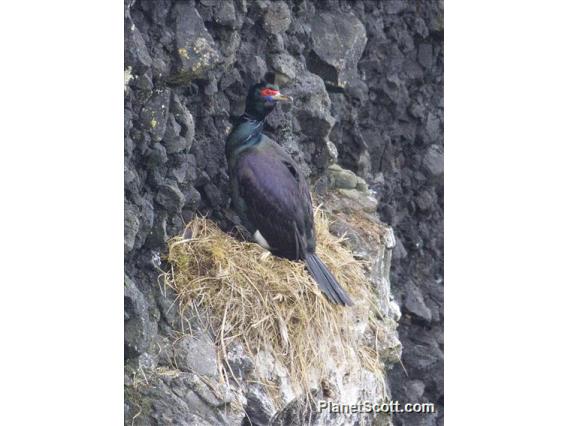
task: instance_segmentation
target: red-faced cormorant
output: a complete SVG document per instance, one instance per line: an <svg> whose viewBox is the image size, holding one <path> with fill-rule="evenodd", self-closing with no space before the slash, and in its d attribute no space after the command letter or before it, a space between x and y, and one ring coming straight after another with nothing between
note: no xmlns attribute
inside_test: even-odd
<svg viewBox="0 0 568 426"><path fill-rule="evenodd" d="M241 117L226 141L226 152L229 168L233 205L240 217L243 224L259 244L278 256L293 260L304 260L311 274L324 294L335 304L352 305L351 299L335 278L315 253L316 245L311 196L305 179L298 166L286 152L275 142L262 133L265 118L274 108L277 102L291 102L291 98L280 93L278 86L264 82L251 86L247 97L245 112Z"/></svg>

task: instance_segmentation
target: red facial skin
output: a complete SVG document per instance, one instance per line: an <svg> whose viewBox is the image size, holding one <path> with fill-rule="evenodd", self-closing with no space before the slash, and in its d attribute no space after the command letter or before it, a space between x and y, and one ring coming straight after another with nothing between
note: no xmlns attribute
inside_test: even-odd
<svg viewBox="0 0 568 426"><path fill-rule="evenodd" d="M280 93L276 90L268 88L265 88L260 91L260 95L263 97L274 96Z"/></svg>

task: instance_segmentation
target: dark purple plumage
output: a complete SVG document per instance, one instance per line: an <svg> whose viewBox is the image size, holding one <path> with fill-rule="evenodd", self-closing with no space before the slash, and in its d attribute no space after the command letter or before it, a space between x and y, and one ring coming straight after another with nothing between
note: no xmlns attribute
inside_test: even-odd
<svg viewBox="0 0 568 426"><path fill-rule="evenodd" d="M315 241L313 233L313 215L311 198L307 184L294 162L279 145L264 136L260 143L239 158L236 169L240 195L246 203L246 214L269 244L274 254L294 260L304 259L306 253L314 251L315 247Z"/></svg>
<svg viewBox="0 0 568 426"><path fill-rule="evenodd" d="M247 99L247 110L229 136L226 147L232 193L232 202L244 225L257 239L266 243L273 254L293 260L304 260L309 271L321 289L333 303L352 306L352 301L335 278L315 253L316 244L313 220L312 201L307 183L295 162L277 143L262 134L264 118L274 107L274 101L288 99L280 94L277 87L266 83L253 86ZM275 96L262 96L262 93L272 93L278 92ZM266 91L266 86L273 90Z"/></svg>

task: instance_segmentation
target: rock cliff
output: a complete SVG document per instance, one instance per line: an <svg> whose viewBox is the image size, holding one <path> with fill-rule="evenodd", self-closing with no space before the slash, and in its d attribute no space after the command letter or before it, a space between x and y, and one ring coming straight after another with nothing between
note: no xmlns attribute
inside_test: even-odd
<svg viewBox="0 0 568 426"><path fill-rule="evenodd" d="M376 289L380 314L398 323L404 369L396 360L400 347L394 326L385 328L383 361L388 374L384 383L373 383L363 375L339 391L339 396L367 394L370 400L384 392L403 402L436 402L438 413L426 416L407 414L393 417L394 424L443 424L443 2L439 1L189 0L125 0L125 173L125 417L128 424L302 424L310 421L315 424L371 424L367 415L349 417L318 415L305 410L307 405L296 393L273 395L262 386L242 380L237 391L218 378L216 348L205 330L196 330L190 337L181 332L184 320L176 308L176 295L158 285L159 271L168 267L161 259L167 251L166 241L182 232L186 224L202 213L224 230L231 230L236 220L230 209L224 142L234 119L243 112L246 89L269 71L275 72L283 92L294 96L294 104L278 108L268 119L266 130L301 164L317 198L332 215L331 233L344 236L355 257L368 261L367 277ZM253 358L238 346L231 354L234 365L243 371L269 369L279 371L273 360ZM369 237L352 218L364 214L383 231ZM331 392L324 384L314 391L324 396ZM390 418L378 417L374 421L388 425ZM401 309L392 301L391 290Z"/></svg>

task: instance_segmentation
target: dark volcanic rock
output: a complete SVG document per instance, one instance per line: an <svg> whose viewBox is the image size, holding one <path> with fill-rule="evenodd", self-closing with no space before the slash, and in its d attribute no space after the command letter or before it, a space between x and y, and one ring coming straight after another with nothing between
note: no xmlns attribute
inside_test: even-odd
<svg viewBox="0 0 568 426"><path fill-rule="evenodd" d="M431 68L433 58L432 45L430 44L423 43L419 45L418 56L418 60L419 62L424 68L428 70Z"/></svg>
<svg viewBox="0 0 568 426"><path fill-rule="evenodd" d="M249 389L246 396L247 402L246 412L250 420L251 424L261 426L269 424L271 418L276 411L271 399L269 398L267 393L261 385L253 384Z"/></svg>
<svg viewBox="0 0 568 426"><path fill-rule="evenodd" d="M138 416L142 415L142 422L136 424L152 424L165 425L169 424L215 426L220 425L233 425L238 424L238 420L227 415L226 405L231 402L218 397L222 389L211 389L196 374L179 372L172 375L154 376L150 377L146 384L130 388L126 394L127 404L135 405L131 409L134 413L138 412Z"/></svg>
<svg viewBox="0 0 568 426"><path fill-rule="evenodd" d="M365 28L359 19L354 15L350 13L324 12L316 15L311 22L313 45L313 50L307 59L308 69L323 78L325 82L344 88L355 76L357 72L357 64L364 50L367 40Z"/></svg>
<svg viewBox="0 0 568 426"><path fill-rule="evenodd" d="M133 357L143 354L149 347L157 331L157 324L151 319L148 304L144 295L129 277L125 275L125 289L124 306L125 324L124 328L125 340L125 357Z"/></svg>
<svg viewBox="0 0 568 426"><path fill-rule="evenodd" d="M171 212L179 211L183 205L185 201L184 194L180 190L175 182L171 182L160 185L156 198L156 202L160 204L164 207Z"/></svg>
<svg viewBox="0 0 568 426"><path fill-rule="evenodd" d="M196 336L185 336L177 341L173 346L174 352L174 356L178 369L195 373L202 376L217 376L216 350L213 341L206 335L202 333Z"/></svg>
<svg viewBox="0 0 568 426"><path fill-rule="evenodd" d="M428 149L424 158L423 167L433 176L438 176L443 173L444 168L443 165L443 154L439 146L435 145L431 145Z"/></svg>
<svg viewBox="0 0 568 426"><path fill-rule="evenodd" d="M191 2L176 2L174 7L175 11L175 30L176 50L178 63L173 81L179 84L186 84L197 78L202 78L207 71L211 70L214 66L220 62L221 58L213 39L207 30L201 17Z"/></svg>
<svg viewBox="0 0 568 426"><path fill-rule="evenodd" d="M399 327L404 367L395 366L389 374L393 399L408 402L434 402L438 412L429 416L401 415L393 417L396 425L443 424L443 206L444 202L443 121L443 2L336 0L271 1L267 0L126 0L125 5L125 121L124 125L125 185L125 278L125 355L128 363L144 369L160 360L161 367L175 369L175 374L147 378L154 386L129 388L126 397L128 425L139 412L135 424L240 424L246 416L243 410L237 418L225 418L223 400L205 392L190 370L192 348L174 358L171 329L177 325L174 302L159 294L157 261L166 249L166 239L182 231L184 222L199 214L206 214L228 231L236 221L231 213L224 142L234 120L243 112L247 87L273 70L283 92L294 96L294 104L279 106L267 121L266 129L300 164L303 173L319 183L315 188L320 195L331 189L345 192L344 202L357 207L359 200L394 228L397 242L392 254L391 283L403 313ZM305 424L302 401L292 401L272 419L273 424ZM262 402L262 394L252 391L242 403L258 422L266 422L273 409ZM236 349L228 348L234 373L245 378L255 369L254 361ZM327 176L331 162L341 167L333 178ZM374 197L365 198L367 184Z"/></svg>
<svg viewBox="0 0 568 426"><path fill-rule="evenodd" d="M237 29L237 18L234 3L230 1L222 1L216 4L213 15L213 20L220 25L229 27L233 29Z"/></svg>
<svg viewBox="0 0 568 426"><path fill-rule="evenodd" d="M428 322L432 320L432 314L430 310L426 305L423 299L423 296L419 289L415 286L408 286L407 289L407 293L405 298L403 307L418 318L422 319Z"/></svg>
<svg viewBox="0 0 568 426"><path fill-rule="evenodd" d="M124 249L126 253L133 249L135 243L135 239L140 227L139 213L137 207L127 201L126 200L124 208Z"/></svg>
<svg viewBox="0 0 568 426"><path fill-rule="evenodd" d="M136 26L129 20L126 21L125 36L125 65L133 68L135 72L140 73L151 66L152 60L146 46L144 39Z"/></svg>
<svg viewBox="0 0 568 426"><path fill-rule="evenodd" d="M263 28L269 33L273 34L277 34L286 31L290 25L291 21L290 11L288 6L284 1L280 1L273 3L269 4L264 15L263 24Z"/></svg>
<svg viewBox="0 0 568 426"><path fill-rule="evenodd" d="M169 111L170 97L170 91L167 89L157 89L152 95L148 102L143 107L140 113L140 118L143 128L148 131L151 136L153 141L161 141L166 131L167 119Z"/></svg>
<svg viewBox="0 0 568 426"><path fill-rule="evenodd" d="M285 82L296 79L297 71L298 67L296 59L290 55L286 53L277 53L270 56L270 63L271 67L281 75L280 77L281 81L283 75L285 78Z"/></svg>

